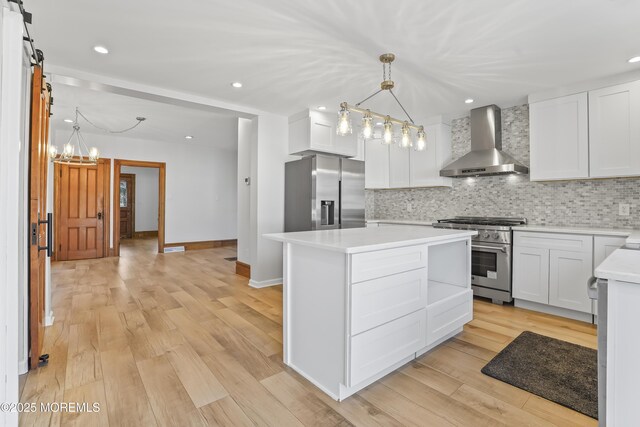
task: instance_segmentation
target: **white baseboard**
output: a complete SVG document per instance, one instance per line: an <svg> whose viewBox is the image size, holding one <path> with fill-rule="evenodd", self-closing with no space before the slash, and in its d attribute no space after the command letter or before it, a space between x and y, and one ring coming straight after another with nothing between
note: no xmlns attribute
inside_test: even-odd
<svg viewBox="0 0 640 427"><path fill-rule="evenodd" d="M28 372L28 361L26 360L20 360L18 364L18 374L20 375L24 374Z"/></svg>
<svg viewBox="0 0 640 427"><path fill-rule="evenodd" d="M54 318L53 312L50 312L49 314L45 316L44 322L44 326L49 326L53 325L55 317Z"/></svg>
<svg viewBox="0 0 640 427"><path fill-rule="evenodd" d="M249 286L253 287L254 288L263 288L277 285L281 285L283 283L283 279L281 278L275 278L277 279L273 279L264 281L256 281L252 279L249 282Z"/></svg>
<svg viewBox="0 0 640 427"><path fill-rule="evenodd" d="M514 299L514 306L516 307L558 316L589 323L593 323L593 318L592 314L553 306L519 299Z"/></svg>

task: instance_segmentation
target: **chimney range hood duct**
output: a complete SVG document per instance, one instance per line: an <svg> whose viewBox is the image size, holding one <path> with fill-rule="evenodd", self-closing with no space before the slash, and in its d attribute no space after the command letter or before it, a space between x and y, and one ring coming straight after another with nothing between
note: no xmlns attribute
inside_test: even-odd
<svg viewBox="0 0 640 427"><path fill-rule="evenodd" d="M472 176L485 176L509 174L528 174L529 169L509 155L502 151L501 116L501 110L495 104L470 110L471 151L443 168L440 172L440 176L460 178Z"/></svg>

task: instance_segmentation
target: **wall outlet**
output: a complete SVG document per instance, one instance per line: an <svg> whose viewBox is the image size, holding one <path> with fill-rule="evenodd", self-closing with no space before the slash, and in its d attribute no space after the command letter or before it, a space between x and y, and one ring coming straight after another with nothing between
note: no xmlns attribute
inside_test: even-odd
<svg viewBox="0 0 640 427"><path fill-rule="evenodd" d="M630 214L630 204L620 203L619 206L619 215L622 216L629 216Z"/></svg>
<svg viewBox="0 0 640 427"><path fill-rule="evenodd" d="M413 208L412 203L407 203L407 212L411 213L413 210Z"/></svg>

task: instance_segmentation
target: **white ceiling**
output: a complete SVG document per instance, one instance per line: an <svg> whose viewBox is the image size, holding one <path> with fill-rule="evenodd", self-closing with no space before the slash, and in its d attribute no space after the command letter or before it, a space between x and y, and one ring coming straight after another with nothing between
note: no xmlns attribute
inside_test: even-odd
<svg viewBox="0 0 640 427"><path fill-rule="evenodd" d="M78 106L81 113L97 126L114 131L125 129L135 124L138 115L147 119L134 129L121 135L125 137L145 139L155 141L188 144L198 143L215 144L218 148L237 149L237 141L215 137L220 134L229 135L228 129L235 125L237 118L221 115L199 109L194 109L83 88L54 83L53 89L54 103L51 121L53 129L71 133L73 124L65 123L63 119L75 119L75 106ZM79 124L83 133L105 134L105 132L95 128L80 117ZM192 140L185 140L186 135L194 136Z"/></svg>
<svg viewBox="0 0 640 427"><path fill-rule="evenodd" d="M325 105L334 111L341 100L355 103L376 90L382 77L377 55L390 51L398 55L393 67L396 92L416 121L438 114L453 114L470 108L462 102L469 96L475 99L474 107L492 103L504 106L522 102L529 93L621 73L640 67L626 62L630 56L640 55L640 1L636 0L329 0L235 0L231 1L169 0L25 0L26 8L35 15L32 34L38 47L44 51L48 63L225 100L277 113L292 114L304 108ZM401 115L387 93L384 97L364 106ZM92 45L105 44L112 52L104 57L93 52ZM245 84L241 90L231 88L230 82L238 80Z"/></svg>

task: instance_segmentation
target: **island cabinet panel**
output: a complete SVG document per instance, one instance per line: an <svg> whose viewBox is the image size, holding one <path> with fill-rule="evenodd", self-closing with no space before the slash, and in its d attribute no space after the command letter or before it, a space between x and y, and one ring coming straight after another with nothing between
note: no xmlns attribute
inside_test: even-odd
<svg viewBox="0 0 640 427"><path fill-rule="evenodd" d="M351 280L354 283L395 274L421 268L427 266L427 247L423 245L411 246L354 254L352 257Z"/></svg>
<svg viewBox="0 0 640 427"><path fill-rule="evenodd" d="M427 306L427 268L420 269L354 284L352 288L351 333L355 335L400 317L422 309Z"/></svg>
<svg viewBox="0 0 640 427"><path fill-rule="evenodd" d="M473 319L473 290L456 286L449 286L452 295L428 306L427 317L427 345L433 344L457 330L463 325ZM430 290L434 287L430 285Z"/></svg>
<svg viewBox="0 0 640 427"><path fill-rule="evenodd" d="M426 311L423 309L358 335L351 338L350 376L348 386L356 385L411 355L426 346Z"/></svg>

